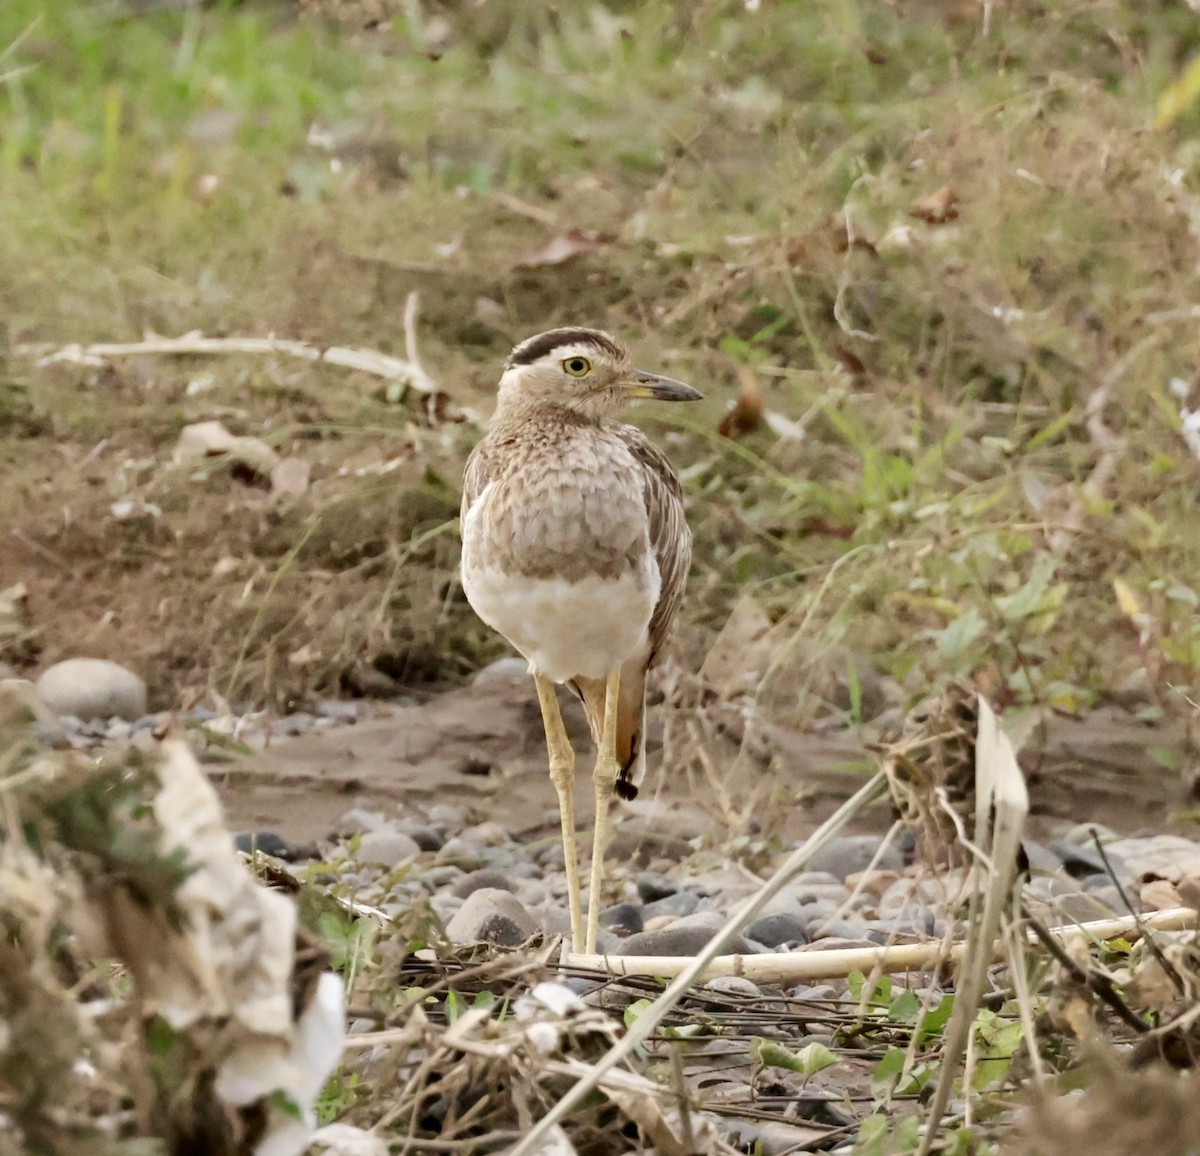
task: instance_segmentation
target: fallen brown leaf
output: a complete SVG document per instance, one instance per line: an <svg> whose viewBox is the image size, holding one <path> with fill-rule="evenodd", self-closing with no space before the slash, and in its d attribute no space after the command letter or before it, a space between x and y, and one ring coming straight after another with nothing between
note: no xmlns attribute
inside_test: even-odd
<svg viewBox="0 0 1200 1156"><path fill-rule="evenodd" d="M762 424L764 411L764 401L761 387L754 373L748 367L742 366L738 370L740 386L738 397L719 423L718 434L735 440L755 430Z"/></svg>
<svg viewBox="0 0 1200 1156"><path fill-rule="evenodd" d="M959 215L958 209L959 197L947 184L932 193L914 200L910 207L910 215L931 224L940 224L957 219Z"/></svg>

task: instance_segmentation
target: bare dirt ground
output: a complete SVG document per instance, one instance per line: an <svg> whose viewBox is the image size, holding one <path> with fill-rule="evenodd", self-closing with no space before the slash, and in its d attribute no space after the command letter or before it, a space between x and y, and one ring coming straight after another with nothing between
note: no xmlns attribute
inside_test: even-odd
<svg viewBox="0 0 1200 1156"><path fill-rule="evenodd" d="M273 739L252 757L210 752L220 762L211 768L235 827L275 830L294 842L326 837L340 814L354 806L408 815L442 802L462 806L467 822L498 821L523 842L557 831L556 799L547 775L540 716L530 681L515 661L498 664L473 684L434 695L414 705L378 705L368 720L322 732ZM1108 708L1081 719L1052 718L1027 746L1022 759L1030 779L1034 810L1033 835L1044 838L1074 823L1099 823L1125 835L1192 829L1190 822L1168 819L1185 805L1185 787L1147 752L1159 748L1178 749L1185 739L1181 724L1145 724ZM860 770L867 755L861 735L847 728L814 733L773 726L766 740L774 755L768 762L731 758L723 765L734 768L722 785L731 797L757 797L762 805L747 814L749 824L789 843L803 838L861 783ZM618 806L620 835L613 854L632 854L640 846L705 836L720 840L737 833L708 784L698 783L694 769L663 758L659 752L640 800ZM577 816L590 822L591 801L585 778L590 758L586 727L574 703L563 701L577 752ZM877 830L891 821L887 805L879 805L867 823Z"/></svg>

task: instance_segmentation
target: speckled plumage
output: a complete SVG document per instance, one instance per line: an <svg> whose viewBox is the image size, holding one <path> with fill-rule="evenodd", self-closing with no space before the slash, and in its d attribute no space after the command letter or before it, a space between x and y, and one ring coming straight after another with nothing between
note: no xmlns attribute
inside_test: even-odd
<svg viewBox="0 0 1200 1156"><path fill-rule="evenodd" d="M658 656L680 604L690 565L692 545L678 480L665 454L638 429L612 417L628 398L616 392L619 381L634 372L624 347L608 336L574 328L536 336L518 346L507 363L493 424L469 458L464 479L462 514L464 591L482 619L505 636L530 662L532 670L554 681L568 683L581 697L597 740L603 723L606 675L621 668L617 731L618 792L631 798L642 770L645 675ZM612 380L590 382L586 391L536 376L530 360L570 356L575 349L613 364Z"/></svg>

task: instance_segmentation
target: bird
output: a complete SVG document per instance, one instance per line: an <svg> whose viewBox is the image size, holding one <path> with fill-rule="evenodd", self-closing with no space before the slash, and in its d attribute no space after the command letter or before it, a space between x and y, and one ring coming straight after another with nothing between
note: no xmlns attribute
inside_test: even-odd
<svg viewBox="0 0 1200 1156"><path fill-rule="evenodd" d="M535 684L546 738L550 776L558 797L574 951L595 952L609 806L613 795L633 799L645 771L645 690L647 673L659 657L681 603L691 564L692 542L679 479L665 453L640 429L617 419L629 403L644 399L668 402L699 401L703 394L683 382L635 368L627 346L601 329L566 327L543 332L518 343L504 362L490 427L469 455L464 471L460 526L462 542L461 585L471 608L526 659ZM580 698L597 753L593 773L595 808L587 921L583 922L574 810L574 752L562 719L555 686L564 684Z"/></svg>

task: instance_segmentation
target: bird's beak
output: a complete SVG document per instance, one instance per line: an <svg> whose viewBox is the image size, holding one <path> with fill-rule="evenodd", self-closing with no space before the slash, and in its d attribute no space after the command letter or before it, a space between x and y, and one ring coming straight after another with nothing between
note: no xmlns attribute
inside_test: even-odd
<svg viewBox="0 0 1200 1156"><path fill-rule="evenodd" d="M692 401L702 399L703 395L691 386L663 376L635 369L622 384L629 397L635 399L649 399L661 401Z"/></svg>

